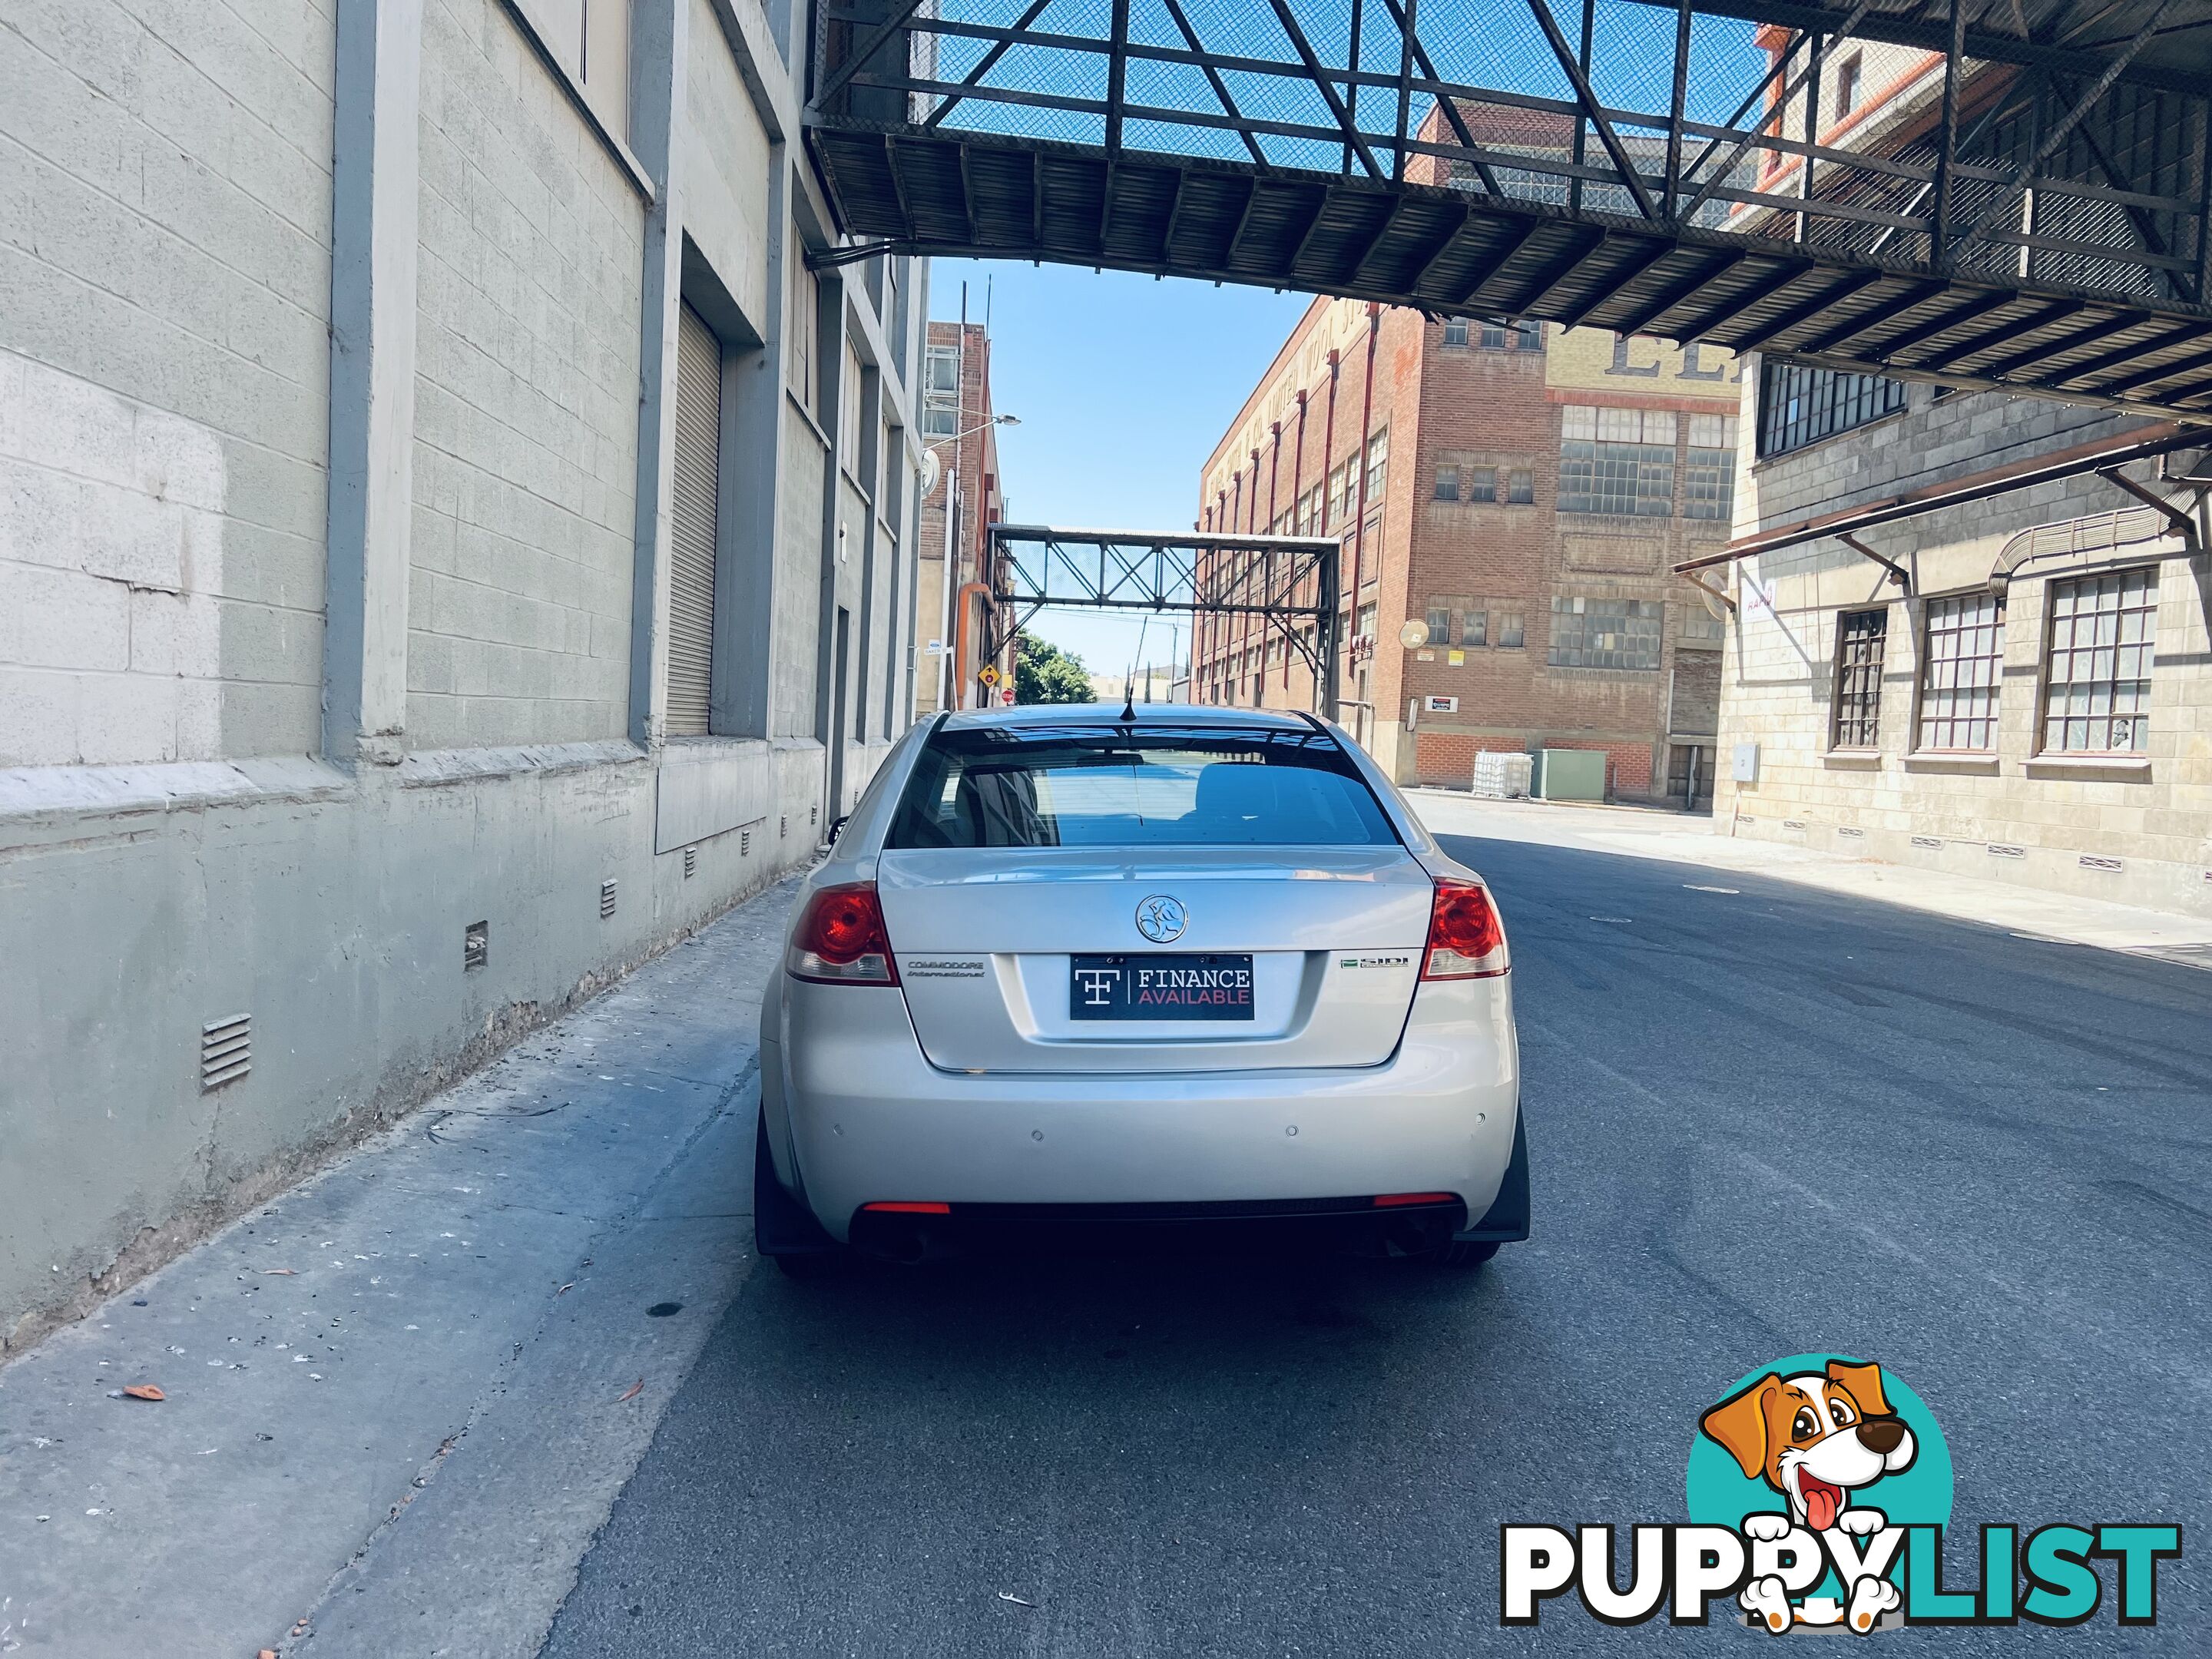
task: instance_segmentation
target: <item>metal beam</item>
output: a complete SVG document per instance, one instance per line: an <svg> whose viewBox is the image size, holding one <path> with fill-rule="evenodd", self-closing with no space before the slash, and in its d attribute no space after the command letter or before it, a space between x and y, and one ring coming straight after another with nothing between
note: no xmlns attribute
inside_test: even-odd
<svg viewBox="0 0 2212 1659"><path fill-rule="evenodd" d="M2104 67L2086 94L2081 95L2065 116L2045 132L2027 161L2021 165L2013 179L1996 191L1966 233L1965 240L1972 240L1992 227L2009 206L2014 196L2088 113L2161 26L2174 0L2160 0L2131 39ZM1955 10L1960 0L1952 0Z"/></svg>
<svg viewBox="0 0 2212 1659"><path fill-rule="evenodd" d="M1917 283L1903 294L1879 304L1869 311L1843 319L1833 327L1799 344L1798 349L1810 356L1823 353L1841 343L1875 330L1947 291L1947 284L1933 280Z"/></svg>
<svg viewBox="0 0 2212 1659"><path fill-rule="evenodd" d="M1486 190L1493 197L1505 194L1474 139L1452 97L1437 94L1437 104L1460 144L1471 154L1473 165ZM1410 23L1408 14L1399 0L1383 0L1395 24L1412 40L1416 63L1423 76L1431 83L1440 80L1436 66Z"/></svg>
<svg viewBox="0 0 2212 1659"><path fill-rule="evenodd" d="M1656 221L1661 216L1627 152L1607 118L1583 70L1544 0L1527 1L1561 67L1574 88L1577 100L1645 219ZM1274 0L1279 8L1284 0Z"/></svg>
<svg viewBox="0 0 2212 1659"><path fill-rule="evenodd" d="M1201 67L1224 113L1239 125L1238 133L1257 167L1269 170L1271 165L1253 133L1243 126L1243 119L1219 70L1209 63ZM1179 0L1162 0L1193 53L1202 55L1204 49Z"/></svg>
<svg viewBox="0 0 2212 1659"><path fill-rule="evenodd" d="M1966 303L1927 320L1898 336L1869 349L1869 354L1887 364L1898 354L2013 302L2018 296L2007 291L1976 295Z"/></svg>
<svg viewBox="0 0 2212 1659"><path fill-rule="evenodd" d="M1383 173L1362 135L1358 131L1344 101L1285 0L1271 0L1271 4L1279 23L1311 76L1314 88L1325 100L1343 134L1344 143L1357 155L1370 178L1382 179Z"/></svg>
<svg viewBox="0 0 2212 1659"><path fill-rule="evenodd" d="M976 87L1015 44L1014 36L1027 29L1051 3L1053 0L1033 0L1012 25L1012 33L994 44L961 82L963 88ZM934 130L963 100L964 94L957 93L945 98L921 124L925 131Z"/></svg>
<svg viewBox="0 0 2212 1659"><path fill-rule="evenodd" d="M1844 300L1883 279L1886 273L1877 270L1868 270L1851 274L1819 295L1784 311L1775 319L1727 342L1734 351L1744 352L1758 349L1770 340L1793 331Z"/></svg>
<svg viewBox="0 0 2212 1659"><path fill-rule="evenodd" d="M2028 315L1945 349L1913 364L1915 370L1936 374L1953 364L2042 329L2062 318L2079 312L2078 302L2056 300Z"/></svg>
<svg viewBox="0 0 2212 1659"><path fill-rule="evenodd" d="M1838 532L1835 538L1868 559L1883 567L1888 574L1889 580L1902 588L1908 598L1912 592L1910 574L1902 565L1874 550L1855 535L1847 532Z"/></svg>
<svg viewBox="0 0 2212 1659"><path fill-rule="evenodd" d="M2091 445L2057 459L2033 460L1998 468L1966 483L1926 486L1869 505L1778 527L1731 543L1721 550L1671 566L1674 574L1684 574L1890 523L1945 510L2179 449L2212 445L2212 428L2170 423L2145 434L2132 434L2118 442Z"/></svg>
<svg viewBox="0 0 2212 1659"><path fill-rule="evenodd" d="M815 91L810 101L817 106L827 106L880 47L911 18L920 7L921 0L896 0L896 8L871 31L862 42Z"/></svg>
<svg viewBox="0 0 2212 1659"><path fill-rule="evenodd" d="M2057 346L2049 343L2036 343L1984 367L1978 373L1989 378L2001 380L2022 369L2046 361L2060 351L2074 349L2124 331L2150 319L2143 313L2124 313L2088 328L2070 334Z"/></svg>
<svg viewBox="0 0 2212 1659"><path fill-rule="evenodd" d="M1472 302L1474 296L1525 247L1551 221L1534 217L1528 219L1498 247L1480 258L1471 277L1464 283L1454 306L1462 307Z"/></svg>
<svg viewBox="0 0 2212 1659"><path fill-rule="evenodd" d="M1714 169L1680 216L1684 222L1692 219L1696 212L1721 186L1742 155L1760 136L1757 126L1741 134L1721 166ZM1808 64L1788 83L1774 107L1786 111L1790 100L1817 71L1820 54L1815 51L1808 52ZM1832 46L1850 36L1871 9L1874 0L1857 0L1851 11L1828 36ZM1798 41L1793 38L1769 75L1769 82L1781 70ZM1702 166L1713 148L1710 144L1691 172ZM1800 37L1810 44L1813 37L1808 34Z"/></svg>
<svg viewBox="0 0 2212 1659"><path fill-rule="evenodd" d="M1741 264L1749 255L1738 253L1726 256L1719 268L1701 267L1688 276L1676 283L1618 321L1620 333L1638 334Z"/></svg>
<svg viewBox="0 0 2212 1659"><path fill-rule="evenodd" d="M1714 331L1786 288L1817 268L1811 261L1796 261L1755 283L1748 292L1731 298L1700 314L1675 331L1675 337L1686 341L1711 337Z"/></svg>
<svg viewBox="0 0 2212 1659"><path fill-rule="evenodd" d="M2163 364L2156 365L2105 384L2100 390L2115 395L2121 394L2180 377L2212 364L2212 349L2208 349Z"/></svg>
<svg viewBox="0 0 2212 1659"><path fill-rule="evenodd" d="M1644 273L1674 252L1676 245L1668 240L1653 240L1632 254L1626 268L1606 275L1595 288L1591 295L1557 319L1564 328L1577 327L1601 307L1619 296L1625 289Z"/></svg>
<svg viewBox="0 0 2212 1659"><path fill-rule="evenodd" d="M2016 34L1970 27L1964 34L1964 48L1967 57L1982 61L2094 75L2109 58L2101 43L2075 45L2033 38L2024 26ZM1698 12L1804 32L1816 29L1833 33L1844 11L1808 0L1696 0ZM1950 27L1943 14L1929 6L1874 12L1861 32L1862 37L1936 52L1948 49ZM2148 66L2131 65L2122 79L2184 93L2202 91L2201 74L2186 66ZM2017 15L2008 4L1986 6L1984 15L2010 19ZM1638 0L1642 3L1673 9L1677 0Z"/></svg>
<svg viewBox="0 0 2212 1659"><path fill-rule="evenodd" d="M2199 540L2196 520L2191 514L2176 507L2168 500L2125 476L2116 465L2096 468L2097 476L2113 486L2135 497L2165 517L2171 527L2171 532L2179 537L2195 551Z"/></svg>

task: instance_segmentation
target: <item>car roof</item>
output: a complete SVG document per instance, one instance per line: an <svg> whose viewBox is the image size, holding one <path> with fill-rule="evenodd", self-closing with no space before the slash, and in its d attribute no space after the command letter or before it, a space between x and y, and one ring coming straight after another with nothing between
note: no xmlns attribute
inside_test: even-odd
<svg viewBox="0 0 2212 1659"><path fill-rule="evenodd" d="M1155 702L1133 704L1133 719L1125 722L1121 702L1097 702L1039 704L953 711L946 718L946 727L956 730L1049 725L1132 725L1139 731L1149 725L1185 728L1203 726L1247 730L1259 729L1313 730L1312 717L1296 713L1258 708Z"/></svg>

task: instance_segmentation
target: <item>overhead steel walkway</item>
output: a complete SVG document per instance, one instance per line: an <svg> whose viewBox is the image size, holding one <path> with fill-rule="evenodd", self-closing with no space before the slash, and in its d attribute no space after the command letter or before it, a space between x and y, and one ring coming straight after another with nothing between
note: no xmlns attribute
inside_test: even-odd
<svg viewBox="0 0 2212 1659"><path fill-rule="evenodd" d="M1311 676L1317 711L1333 720L1338 714L1340 616L1340 544L1335 539L1208 532L1164 532L1000 524L989 526L989 592L994 619L984 653L988 659L1004 643L997 628L1016 633L1042 608L1074 608L1188 615L1194 630L1213 629L1252 644L1279 641L1282 651L1301 660ZM1206 647L1194 636L1191 660L1197 661Z"/></svg>
<svg viewBox="0 0 2212 1659"><path fill-rule="evenodd" d="M1836 368L2081 400L2179 416L2212 415L2212 0L1578 0L1561 13L1542 0L820 0L806 140L842 228L866 240L837 258L889 251L1063 262L1352 296L1446 313L1525 318L1757 349Z"/></svg>

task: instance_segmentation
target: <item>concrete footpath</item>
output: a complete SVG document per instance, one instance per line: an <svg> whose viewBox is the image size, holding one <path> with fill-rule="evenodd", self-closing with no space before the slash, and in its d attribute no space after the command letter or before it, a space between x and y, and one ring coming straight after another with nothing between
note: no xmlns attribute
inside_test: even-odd
<svg viewBox="0 0 2212 1659"><path fill-rule="evenodd" d="M2024 938L2132 952L2212 969L2212 920L2052 893L2015 884L1970 878L1730 836L1710 817L1651 809L1485 799L1452 790L1416 789L1409 795L1431 830L1699 865L1717 872L1741 872L2008 929Z"/></svg>
<svg viewBox="0 0 2212 1659"><path fill-rule="evenodd" d="M752 1267L750 1213L758 1000L776 962L792 884L753 899L375 1140L0 1370L0 1654L247 1659L257 1654L528 1656L536 1652L583 1554L702 1344ZM166 1396L156 1403L125 1392L150 1384Z"/></svg>

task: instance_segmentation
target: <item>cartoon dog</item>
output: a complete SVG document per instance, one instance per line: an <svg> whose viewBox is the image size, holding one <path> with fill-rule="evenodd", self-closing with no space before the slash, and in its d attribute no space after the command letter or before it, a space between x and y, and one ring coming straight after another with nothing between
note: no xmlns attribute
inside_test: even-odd
<svg viewBox="0 0 2212 1659"><path fill-rule="evenodd" d="M1771 1373L1709 1410L1701 1419L1703 1431L1730 1453L1747 1478L1762 1480L1786 1498L1789 1516L1755 1515L1746 1517L1745 1531L1754 1539L1779 1540L1793 1523L1820 1534L1836 1527L1851 1535L1869 1536L1887 1524L1881 1510L1851 1505L1852 1494L1911 1465L1917 1450L1913 1436L1886 1401L1879 1365L1832 1359L1822 1370L1784 1376ZM1792 1609L1779 1579L1770 1576L1745 1588L1741 1604L1778 1633L1792 1623L1834 1624L1845 1613L1827 1598L1809 1600ZM1894 1583L1870 1576L1850 1587L1849 1623L1863 1632L1900 1599Z"/></svg>

